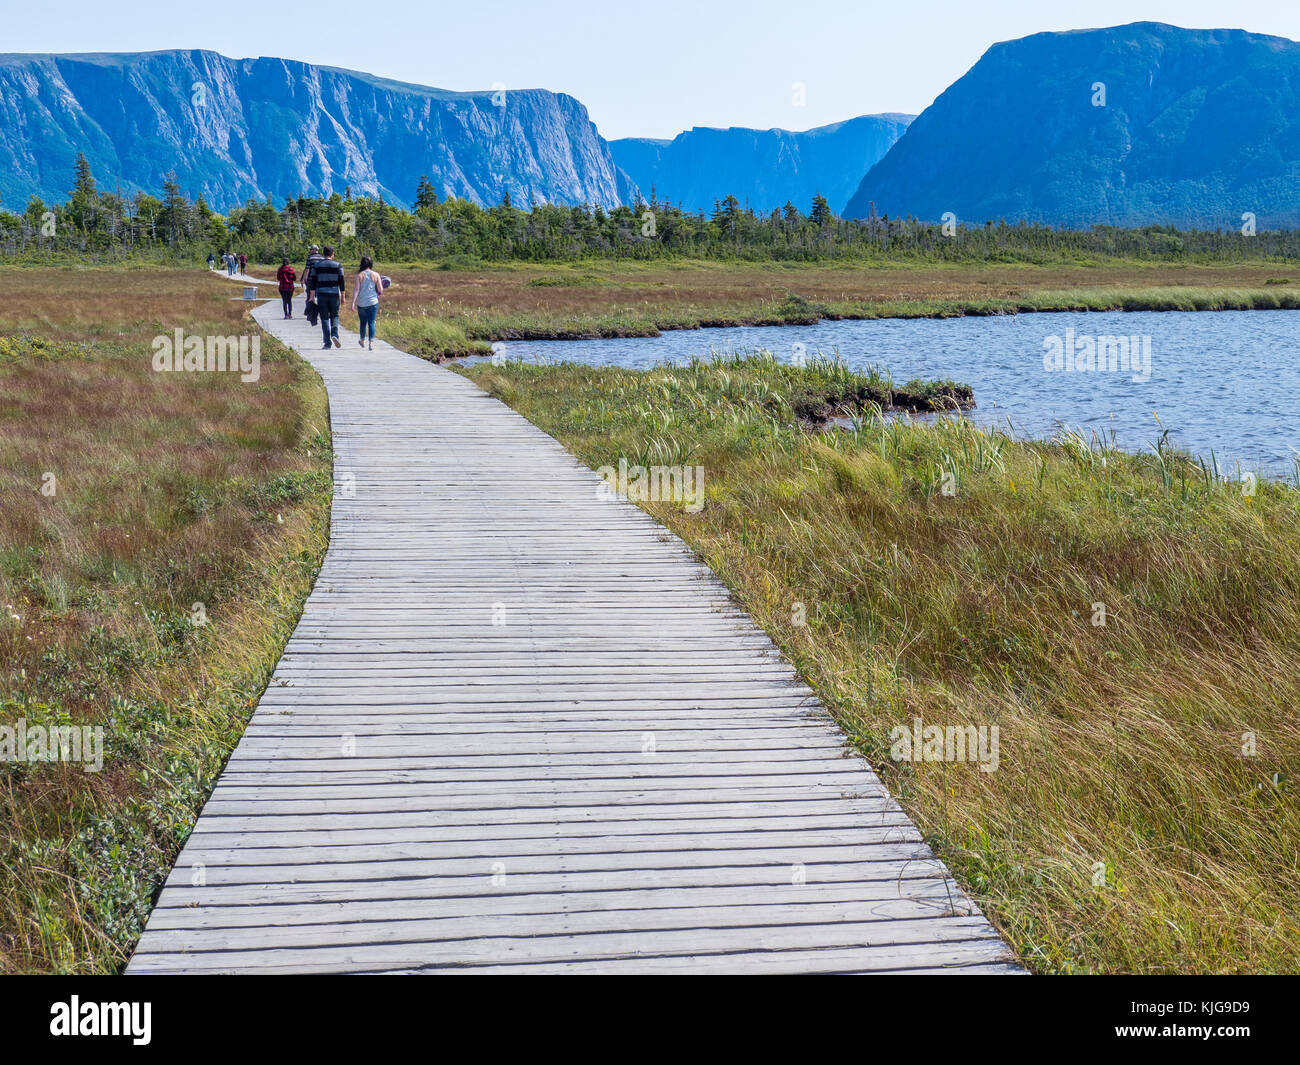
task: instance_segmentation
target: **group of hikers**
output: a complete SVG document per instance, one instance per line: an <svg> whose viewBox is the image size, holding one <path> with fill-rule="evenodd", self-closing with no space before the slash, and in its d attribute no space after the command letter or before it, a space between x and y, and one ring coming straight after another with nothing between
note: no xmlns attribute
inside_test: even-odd
<svg viewBox="0 0 1300 1065"><path fill-rule="evenodd" d="M323 348L341 347L338 322L340 307L347 290L344 267L334 258L334 247L312 245L309 249L301 281L306 297L305 311L308 321L315 326L318 320L322 330ZM370 256L362 256L353 288L351 308L359 317L359 345L373 350L380 299L390 280L375 272ZM292 318L292 297L298 280L294 268L284 257L277 273L277 280L286 318Z"/></svg>
<svg viewBox="0 0 1300 1065"><path fill-rule="evenodd" d="M324 349L342 346L339 336L339 311L347 290L344 267L334 258L334 248L328 245L322 247L312 244L300 279L287 257L283 257L276 278L285 320L292 319L292 303L297 285L301 283L306 297L305 314L311 325L321 324ZM375 271L370 256L362 256L353 287L351 309L358 314L360 325L359 345L373 350L380 299L391 281ZM245 272L246 256L223 252L220 258L230 276ZM210 269L215 269L216 257L209 252L208 263Z"/></svg>
<svg viewBox="0 0 1300 1065"><path fill-rule="evenodd" d="M220 256L220 261L226 269L228 276L234 276L238 273L242 274L245 270L247 262L246 254L240 253L236 257L235 253L223 251ZM216 269L217 257L210 252L206 260L210 269Z"/></svg>

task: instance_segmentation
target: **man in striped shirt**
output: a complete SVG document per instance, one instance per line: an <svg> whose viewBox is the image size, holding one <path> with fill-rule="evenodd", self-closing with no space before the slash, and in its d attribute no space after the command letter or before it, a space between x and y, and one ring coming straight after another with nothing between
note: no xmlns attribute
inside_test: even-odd
<svg viewBox="0 0 1300 1065"><path fill-rule="evenodd" d="M328 245L323 248L323 258L314 264L311 273L311 282L319 313L324 343L322 348L341 347L339 336L339 312L341 300L345 291L345 275L340 263L334 260L334 248Z"/></svg>

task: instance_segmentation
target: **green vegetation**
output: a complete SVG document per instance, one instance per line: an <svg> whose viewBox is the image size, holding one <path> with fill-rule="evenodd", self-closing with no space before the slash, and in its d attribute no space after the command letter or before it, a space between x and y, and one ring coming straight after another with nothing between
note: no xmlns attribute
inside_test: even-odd
<svg viewBox="0 0 1300 1065"><path fill-rule="evenodd" d="M819 394L831 406L843 391L843 368L815 362L802 371L761 358L639 372L568 365L480 364L462 371L561 440L590 466L634 462L704 465L707 502L698 514L664 502L642 504L694 547L795 663L930 841L1028 964L1040 972L1300 972L1300 815L1294 783L1300 767L1300 575L1300 492L1280 483L1260 483L1254 494L1166 447L1134 456L1072 434L1045 443L1016 440L954 417L927 424L871 414L849 429L809 433L794 408ZM892 761L890 729L919 719L927 725L1000 727L1000 767L987 774L971 763Z"/></svg>
<svg viewBox="0 0 1300 1065"><path fill-rule="evenodd" d="M463 327L455 323L430 317L423 311L416 315L386 314L384 318L384 337L409 353L437 362L453 358L490 353L490 347L485 341L469 339Z"/></svg>
<svg viewBox="0 0 1300 1065"><path fill-rule="evenodd" d="M167 873L278 659L325 552L331 491L331 450L324 388L310 366L264 337L259 381L243 384L235 374L155 374L150 339L180 326L192 335L229 335L254 330L226 289L191 271L81 271L71 300L66 272L7 271L7 311L0 318L0 669L0 725L102 727L103 770L91 773L72 762L0 762L0 971L113 972L127 959L148 914L153 889Z"/></svg>
<svg viewBox="0 0 1300 1065"><path fill-rule="evenodd" d="M524 211L507 203L487 208L459 199L440 202L428 182L421 182L413 211L346 192L325 199L301 197L281 205L253 202L220 217L201 198L192 204L172 179L157 196L141 193L129 197L101 191L82 158L67 202L50 206L34 197L22 213L0 212L0 255L42 261L79 261L137 256L193 262L230 247L257 262L277 262L283 253L298 261L310 241L334 244L347 261L366 253L383 262L441 261L450 268L475 268L484 262L697 259L759 261L805 261L1031 263L1134 261L1230 263L1280 261L1300 256L1300 232L1176 231L1172 227L1064 229L995 220L960 226L949 236L939 226L907 218L839 219L819 197L806 214L794 203L762 215L742 207L733 195L719 200L711 214L688 213L670 204L655 202L606 209L535 204Z"/></svg>

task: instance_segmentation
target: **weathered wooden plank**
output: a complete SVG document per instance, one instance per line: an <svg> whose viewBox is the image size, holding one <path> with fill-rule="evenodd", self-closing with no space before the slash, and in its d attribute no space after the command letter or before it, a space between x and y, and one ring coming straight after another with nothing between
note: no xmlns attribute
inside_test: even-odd
<svg viewBox="0 0 1300 1065"><path fill-rule="evenodd" d="M875 798L824 798L808 797L758 801L751 799L702 803L639 804L601 807L584 804L566 806L548 803L538 806L520 804L459 809L436 808L422 795L346 798L327 791L318 797L300 798L251 797L247 788L239 791L222 785L204 807L204 816L195 827L195 835L227 818L244 818L270 824L277 818L354 818L357 825L367 825L367 819L388 817L448 826L467 825L486 829L495 825L519 826L538 823L558 835L571 825L630 825L653 826L663 823L702 821L757 826L785 818L844 817L860 824L894 823L894 815L909 823L893 801L882 794ZM289 795L299 795L302 789L290 789Z"/></svg>
<svg viewBox="0 0 1300 1065"><path fill-rule="evenodd" d="M235 847L215 847L192 835L177 862L200 863L228 870L264 866L314 876L374 876L379 869L399 875L493 876L496 863L506 862L506 875L513 868L527 872L708 867L717 864L741 864L791 867L819 861L925 861L931 855L913 828L914 842L887 842L872 840L856 843L821 842L815 834L801 834L792 842L754 840L751 846L721 837L662 836L627 851L610 838L604 849L581 846L587 842L558 839L477 841L473 844L382 841L339 846L281 845L258 839Z"/></svg>
<svg viewBox="0 0 1300 1065"><path fill-rule="evenodd" d="M426 839L492 840L506 838L561 838L717 832L722 833L747 833L759 838L764 832L805 829L849 829L893 825L912 828L902 812L866 816L861 810L847 811L833 810L829 813L771 815L764 817L642 819L586 819L568 824L551 821L502 821L495 824L478 817L447 821L437 813L425 810L393 811L374 814L314 811L297 814L232 815L208 810L192 836L197 845L207 845L215 839L222 846L237 845L226 837L237 834L241 842L251 833L273 833L278 842L285 834L354 831L364 834L365 830L420 831Z"/></svg>
<svg viewBox="0 0 1300 1065"><path fill-rule="evenodd" d="M189 846L203 854L236 854L240 861L273 852L273 858L345 860L383 853L377 849L393 843L390 853L404 855L431 854L440 858L491 855L497 858L518 854L549 854L562 847L565 854L594 854L655 853L664 848L694 850L717 849L769 850L776 847L829 846L866 846L891 843L920 842L920 835L911 824L874 827L862 825L819 826L807 824L785 829L701 830L678 826L672 831L649 833L612 832L600 834L518 833L483 830L478 834L441 832L427 826L396 827L392 826L358 827L350 824L342 827L289 827L250 841L246 831L207 831L190 836Z"/></svg>
<svg viewBox="0 0 1300 1065"><path fill-rule="evenodd" d="M603 779L597 782L569 779L533 782L526 787L518 781L464 782L433 782L405 779L414 773L299 773L284 781L261 774L224 774L223 784L242 788L240 796L282 799L335 795L383 797L394 796L418 796L430 808L480 810L503 806L594 809L605 808L640 807L648 804L757 803L772 800L837 797L886 799L882 786L868 783L856 772L831 782L813 778L775 783L765 778L706 778L702 781L673 779Z"/></svg>
<svg viewBox="0 0 1300 1065"><path fill-rule="evenodd" d="M461 974L618 974L629 973L663 975L706 973L737 975L778 974L897 974L946 972L952 974L1025 974L1020 966L1000 960L1005 954L1005 946L991 941L972 941L959 944L914 944L891 949L878 949L865 956L859 948L757 952L584 961L531 965L467 966L445 971L436 968L364 970L390 973L451 971Z"/></svg>
<svg viewBox="0 0 1300 1065"><path fill-rule="evenodd" d="M834 903L872 906L872 915L909 913L915 917L967 912L965 898L953 885L938 881L818 885L811 903L806 886L767 885L761 891L749 886L680 887L638 890L447 896L438 898L394 899L360 899L276 904L274 911L276 926L392 920L397 912L402 920L475 916L620 912L654 910L693 913L705 907L728 907L753 912L754 906L821 906ZM235 904L205 903L203 892L196 890L191 905L159 907L153 923L158 929L219 928L258 928L267 922L267 899Z"/></svg>
<svg viewBox="0 0 1300 1065"><path fill-rule="evenodd" d="M513 871L502 877L416 877L351 880L248 880L244 871L205 870L201 878L190 867L177 865L159 902L159 907L197 908L242 905L275 906L326 902L517 898L556 894L574 897L639 890L687 891L699 888L736 888L747 901L762 901L771 890L792 887L802 877L802 887L815 884L817 889L852 887L863 897L919 897L937 889L959 897L960 893L937 860L928 862L806 863L797 869L784 866L751 865L658 869L530 873ZM278 909L265 910L273 918Z"/></svg>

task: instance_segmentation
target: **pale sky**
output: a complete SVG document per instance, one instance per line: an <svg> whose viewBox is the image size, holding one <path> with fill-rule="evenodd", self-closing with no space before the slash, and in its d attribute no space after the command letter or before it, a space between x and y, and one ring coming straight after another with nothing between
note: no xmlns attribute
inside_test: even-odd
<svg viewBox="0 0 1300 1065"><path fill-rule="evenodd" d="M449 4L428 0L315 0L286 4L192 0L39 0L0 0L0 52L118 52L203 47L237 58L268 55L351 69L446 89L545 88L577 96L607 139L628 136L670 137L695 125L804 129L863 114L890 111L919 113L993 43L1038 32L1154 20L1195 27L1233 27L1300 40L1300 3L1295 0L882 0L653 0L645 4L575 0L495 0ZM803 85L803 106L797 105L795 83Z"/></svg>

